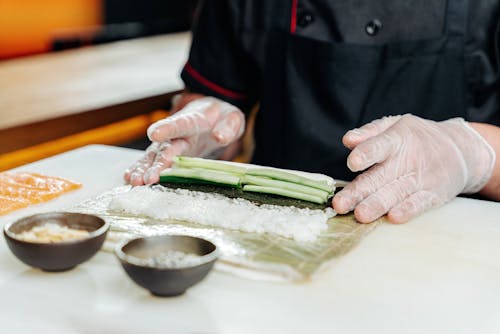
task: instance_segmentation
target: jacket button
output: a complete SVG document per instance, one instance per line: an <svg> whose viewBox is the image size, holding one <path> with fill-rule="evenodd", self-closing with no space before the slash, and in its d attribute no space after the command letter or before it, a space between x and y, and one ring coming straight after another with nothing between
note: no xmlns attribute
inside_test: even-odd
<svg viewBox="0 0 500 334"><path fill-rule="evenodd" d="M367 23L365 27L365 31L368 35L373 36L377 35L379 31L380 31L382 27L382 23L377 19L374 19Z"/></svg>
<svg viewBox="0 0 500 334"><path fill-rule="evenodd" d="M298 25L303 28L308 26L309 25L314 21L314 19L313 15L309 12L302 12L304 13L299 14L297 22Z"/></svg>

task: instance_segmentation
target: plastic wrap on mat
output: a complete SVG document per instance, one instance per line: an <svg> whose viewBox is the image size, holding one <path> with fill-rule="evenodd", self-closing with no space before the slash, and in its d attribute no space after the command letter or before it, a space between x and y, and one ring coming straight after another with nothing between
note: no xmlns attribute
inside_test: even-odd
<svg viewBox="0 0 500 334"><path fill-rule="evenodd" d="M378 224L357 224L352 215L336 216L328 220L328 229L320 234L315 242L298 242L287 238L274 235L252 233L218 228L180 221L166 220L156 220L148 217L119 214L108 211L108 206L113 196L128 191L131 187L125 186L116 188L97 197L83 202L72 208L73 211L98 214L109 222L112 226L104 249L112 250L115 244L122 239L131 237L164 234L187 234L206 238L217 244L223 254L218 264L218 269L251 278L274 280L303 281L311 278L320 272L337 258L351 249L370 231Z"/></svg>

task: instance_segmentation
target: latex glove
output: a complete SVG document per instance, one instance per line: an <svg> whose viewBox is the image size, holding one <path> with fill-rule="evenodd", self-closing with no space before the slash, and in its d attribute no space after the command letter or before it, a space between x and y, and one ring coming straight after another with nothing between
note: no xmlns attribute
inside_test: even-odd
<svg viewBox="0 0 500 334"><path fill-rule="evenodd" d="M147 131L149 139L153 142L146 151L145 155L125 172L125 180L133 185L151 184L159 181L159 175L161 171L171 166L173 157L177 155L181 155L208 157L219 149L223 148L236 141L242 136L245 126L245 116L237 107L218 99L211 97L202 97L187 104L175 114L152 124Z"/></svg>
<svg viewBox="0 0 500 334"><path fill-rule="evenodd" d="M461 193L473 193L479 191L491 177L495 161L495 153L488 143L462 119L458 118L440 122L427 120L411 115L384 117L357 129L347 132L343 138L344 145L352 150L347 160L348 167L355 172L370 168L358 176L333 198L333 207L339 213L346 213L354 209L355 216L359 222L370 222L387 213L390 221L396 223L402 223L430 208L442 205Z"/></svg>

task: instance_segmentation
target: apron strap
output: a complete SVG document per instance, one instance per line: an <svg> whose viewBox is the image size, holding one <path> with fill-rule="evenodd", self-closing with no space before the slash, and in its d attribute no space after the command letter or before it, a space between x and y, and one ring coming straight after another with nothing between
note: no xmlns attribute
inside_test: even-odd
<svg viewBox="0 0 500 334"><path fill-rule="evenodd" d="M468 12L469 0L447 0L446 6L445 29L446 34L462 35L466 35L467 30L468 18L469 10Z"/></svg>

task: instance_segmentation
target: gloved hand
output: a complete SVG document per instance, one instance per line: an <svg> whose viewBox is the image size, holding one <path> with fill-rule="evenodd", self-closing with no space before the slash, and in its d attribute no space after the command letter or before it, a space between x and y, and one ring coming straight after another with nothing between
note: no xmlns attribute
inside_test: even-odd
<svg viewBox="0 0 500 334"><path fill-rule="evenodd" d="M358 221L366 223L373 221L386 213L391 222L402 223L430 208L442 205L461 193L473 193L481 190L491 177L495 161L495 153L489 144L463 119L457 118L441 122L430 121L411 115L402 115L382 118L346 133L343 138L344 145L352 150L347 160L348 167L354 172L369 169L358 176L333 198L333 207L340 214L353 210Z"/></svg>
<svg viewBox="0 0 500 334"><path fill-rule="evenodd" d="M153 142L147 149L145 155L125 172L125 180L133 185L140 185L154 183L159 181L159 175L161 171L171 166L173 156L182 155L207 157L218 150L238 140L244 132L245 124L244 114L236 107L228 103L212 97L202 97L186 104L183 108L173 115L152 124L147 131L149 139ZM174 109L178 108L179 101L174 101Z"/></svg>

